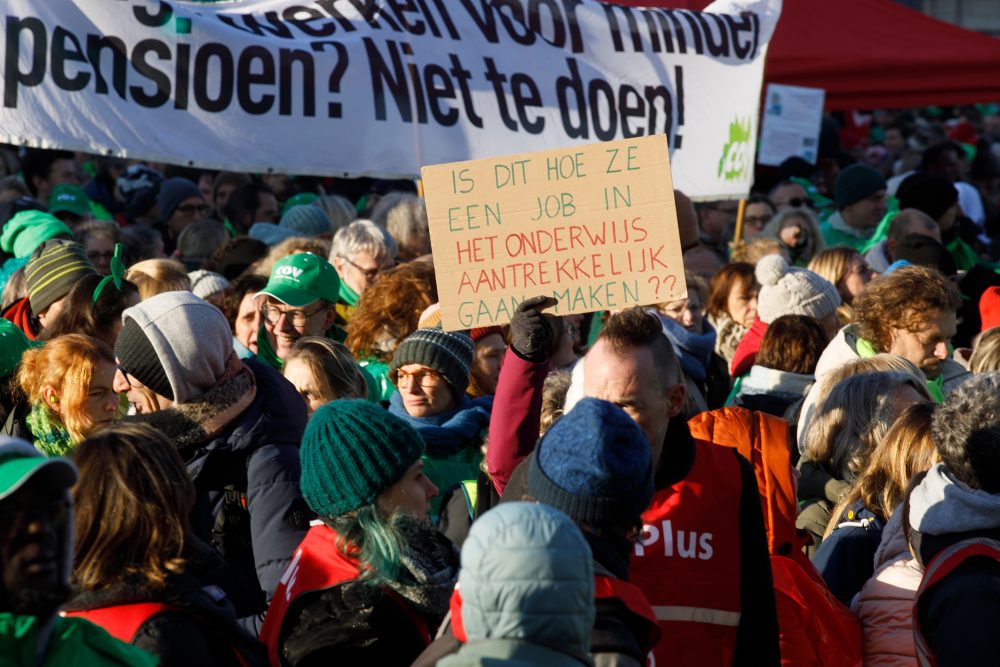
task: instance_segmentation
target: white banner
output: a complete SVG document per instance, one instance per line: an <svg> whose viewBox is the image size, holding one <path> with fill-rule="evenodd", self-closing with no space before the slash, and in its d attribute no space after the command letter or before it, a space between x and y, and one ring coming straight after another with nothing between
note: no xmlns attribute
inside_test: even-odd
<svg viewBox="0 0 1000 667"><path fill-rule="evenodd" d="M718 0L707 13L678 10L624 8L587 0L251 0L214 4L152 0L0 0L5 16L0 141L220 169L342 176L417 177L421 166L661 133L668 135L675 186L698 200L746 195L751 181L765 50L780 12L781 0Z"/></svg>

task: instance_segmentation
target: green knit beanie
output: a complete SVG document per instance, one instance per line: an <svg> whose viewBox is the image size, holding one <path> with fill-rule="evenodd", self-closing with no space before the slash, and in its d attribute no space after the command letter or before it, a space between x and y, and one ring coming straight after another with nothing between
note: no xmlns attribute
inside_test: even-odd
<svg viewBox="0 0 1000 667"><path fill-rule="evenodd" d="M26 210L16 214L3 226L3 230L0 236L0 249L7 253L19 258L30 256L36 248L46 241L61 236L73 238L72 232L66 224L49 213L36 210Z"/></svg>
<svg viewBox="0 0 1000 667"><path fill-rule="evenodd" d="M397 482L422 454L425 445L415 430L405 422L376 405L363 400L346 400L340 399L320 407L311 418L304 433L300 454L301 462L301 492L309 507L321 517L336 517L374 502L378 495Z"/></svg>
<svg viewBox="0 0 1000 667"><path fill-rule="evenodd" d="M86 254L85 246L73 241L50 239L38 247L25 267L25 285L32 312L37 315L44 312L50 305L66 296L81 278L97 273Z"/></svg>

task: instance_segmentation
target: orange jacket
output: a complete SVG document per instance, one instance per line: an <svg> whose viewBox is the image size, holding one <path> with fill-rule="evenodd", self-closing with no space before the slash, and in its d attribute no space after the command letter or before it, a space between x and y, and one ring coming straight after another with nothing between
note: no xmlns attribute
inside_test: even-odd
<svg viewBox="0 0 1000 667"><path fill-rule="evenodd" d="M820 576L801 550L808 538L796 531L795 523L798 507L789 447L787 422L777 417L736 407L728 407L699 414L688 422L693 438L737 449L754 467L760 493L774 580L783 665L837 667L860 665L862 653L860 624L854 614L831 594Z"/></svg>

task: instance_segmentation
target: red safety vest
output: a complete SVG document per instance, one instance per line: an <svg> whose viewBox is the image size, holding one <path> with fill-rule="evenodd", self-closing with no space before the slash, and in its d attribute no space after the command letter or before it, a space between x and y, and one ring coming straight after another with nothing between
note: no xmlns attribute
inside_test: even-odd
<svg viewBox="0 0 1000 667"><path fill-rule="evenodd" d="M660 639L660 631L653 610L640 589L628 582L612 577L600 575L595 575L595 600L612 598L620 600L632 613L649 621L648 634L644 637L637 638L644 653L649 653ZM467 637L462 619L462 598L457 584L450 600L451 625L454 636L462 643L467 643Z"/></svg>
<svg viewBox="0 0 1000 667"><path fill-rule="evenodd" d="M918 623L918 606L922 595L929 589L969 558L977 556L985 556L1000 562L1000 542L986 538L972 538L958 542L936 554L925 571L924 576L914 598L913 613L913 623L916 654L920 667L934 667L938 664Z"/></svg>
<svg viewBox="0 0 1000 667"><path fill-rule="evenodd" d="M731 449L695 440L695 464L684 479L656 493L650 506L642 516L645 530L633 553L630 578L649 600L662 632L662 638L655 648L653 665L729 666L733 664L738 624L740 620L740 545L739 516L742 480L738 459Z"/></svg>
<svg viewBox="0 0 1000 667"><path fill-rule="evenodd" d="M122 642L131 644L140 627L147 621L160 613L169 612L183 613L193 617L198 618L186 610L165 603L149 602L124 604L86 610L62 612L62 616L82 618L103 628L108 634ZM233 645L232 650L239 663L245 667L249 667L252 663Z"/></svg>
<svg viewBox="0 0 1000 667"><path fill-rule="evenodd" d="M337 534L328 526L321 524L310 528L297 550L276 589L259 635L259 640L267 646L269 659L273 667L281 667L279 647L282 626L288 610L297 598L307 593L324 590L357 578L360 572L357 562L343 554L337 545ZM387 595L398 604L410 619L427 644L431 641L430 632L424 619L395 593L386 590Z"/></svg>

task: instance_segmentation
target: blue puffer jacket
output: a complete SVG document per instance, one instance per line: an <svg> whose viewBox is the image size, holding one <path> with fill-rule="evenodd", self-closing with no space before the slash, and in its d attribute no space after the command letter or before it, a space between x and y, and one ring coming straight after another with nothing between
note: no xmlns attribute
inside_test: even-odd
<svg viewBox="0 0 1000 667"><path fill-rule="evenodd" d="M308 529L309 513L299 491L300 466L298 449L307 419L305 405L292 385L270 366L244 359L246 370L214 387L194 401L176 405L161 411L135 417L163 431L177 444L197 489L197 503L191 519L195 534L221 551L226 562L227 579L218 581L235 604L238 616L253 618L244 624L254 629L293 554ZM224 525L219 523L226 501L226 486L233 486Z"/></svg>
<svg viewBox="0 0 1000 667"><path fill-rule="evenodd" d="M534 503L513 502L501 504L474 522L462 549L462 569L459 575L459 587L462 597L462 618L468 642L454 655L439 661L440 667L469 667L502 663L522 667L576 667L593 664L588 652L589 636L594 620L594 584L591 551L580 531L567 516L550 507Z"/></svg>

